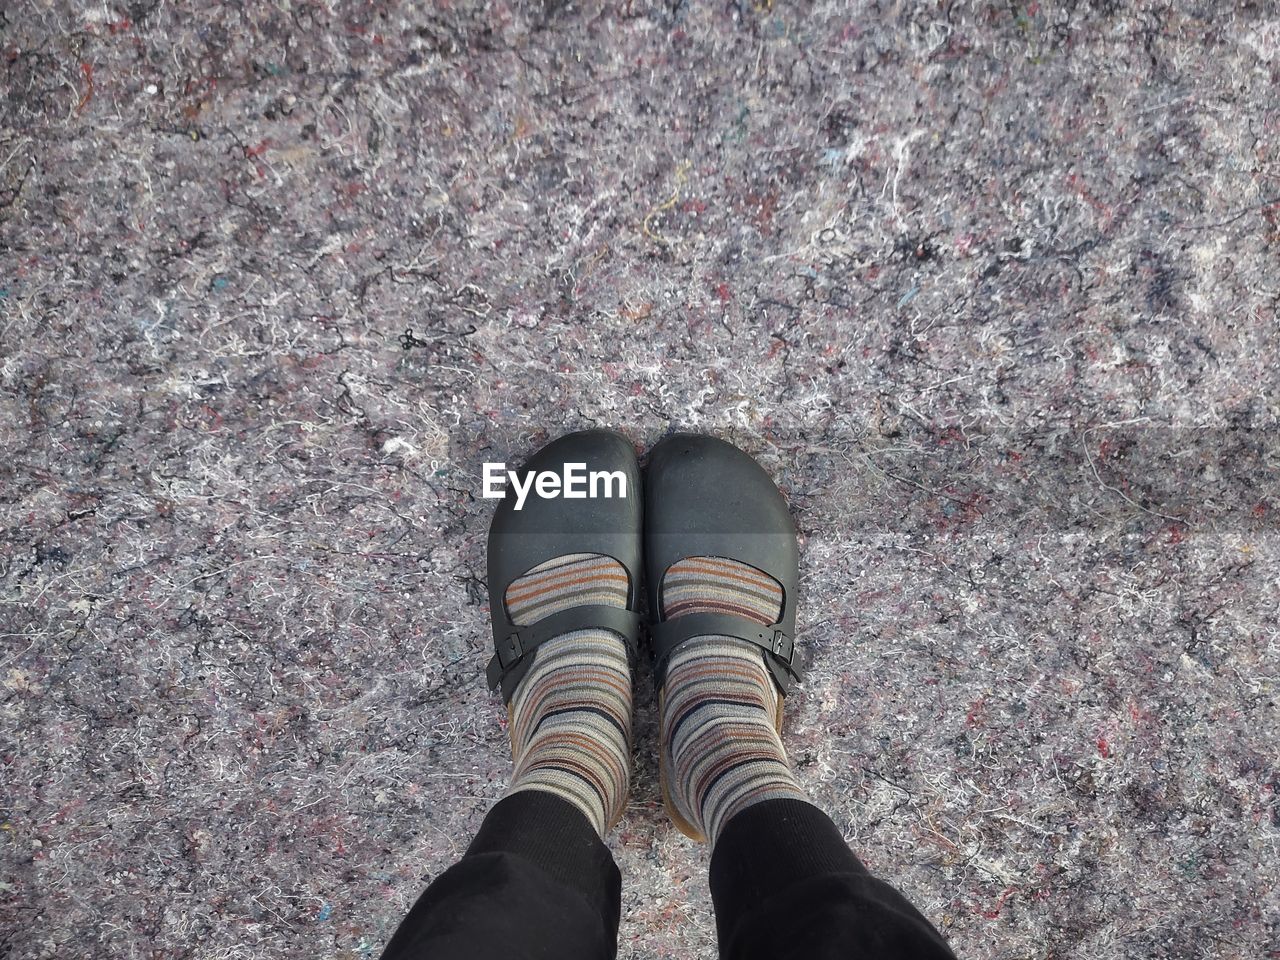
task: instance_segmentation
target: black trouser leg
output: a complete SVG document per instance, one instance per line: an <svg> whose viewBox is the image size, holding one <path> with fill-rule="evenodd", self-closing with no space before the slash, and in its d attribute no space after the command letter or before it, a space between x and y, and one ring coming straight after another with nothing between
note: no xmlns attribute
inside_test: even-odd
<svg viewBox="0 0 1280 960"><path fill-rule="evenodd" d="M610 960L616 956L620 903L620 875L610 853L584 815L571 804L547 792L528 790L511 795L494 805L462 859L438 877L420 897L383 953L383 960Z"/></svg>
<svg viewBox="0 0 1280 960"><path fill-rule="evenodd" d="M754 804L732 818L717 839L710 866L710 882L715 907L721 958L730 960L954 960L954 956L934 927L894 888L871 875L849 849L831 819L810 804L790 799L777 799Z"/></svg>

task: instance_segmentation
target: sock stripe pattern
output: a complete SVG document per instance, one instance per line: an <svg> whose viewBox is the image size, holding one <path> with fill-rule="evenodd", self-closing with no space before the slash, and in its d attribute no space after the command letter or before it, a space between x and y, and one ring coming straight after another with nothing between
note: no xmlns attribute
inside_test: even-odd
<svg viewBox="0 0 1280 960"><path fill-rule="evenodd" d="M620 817L629 789L632 718L631 673L625 643L612 631L588 629L569 632L539 646L532 669L523 677L510 702L511 736L515 766L508 794L524 790L541 790L556 794L581 809L601 835ZM576 554L560 557L537 566L509 586L505 601L513 623L524 626L567 608L587 604L626 605L629 581L625 568L612 558L595 554Z"/></svg>
<svg viewBox="0 0 1280 960"><path fill-rule="evenodd" d="M780 696L756 646L734 638L709 636L691 639L674 651L667 669L660 723L661 758L671 799L682 816L701 831L713 846L724 825L746 806L776 797L808 800L791 772L776 724ZM783 599L781 585L763 572L734 560L702 557L680 560L665 573L662 590L663 616L669 619L694 612L724 612L764 625L772 624L780 613Z"/></svg>

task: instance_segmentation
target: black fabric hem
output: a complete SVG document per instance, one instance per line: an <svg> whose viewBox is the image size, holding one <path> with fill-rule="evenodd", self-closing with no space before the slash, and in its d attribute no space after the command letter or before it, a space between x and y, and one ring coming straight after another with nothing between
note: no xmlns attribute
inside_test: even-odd
<svg viewBox="0 0 1280 960"><path fill-rule="evenodd" d="M468 857L491 852L503 852L523 858L541 869L552 879L578 893L600 916L616 937L620 916L621 876L611 854L584 813L565 799L543 790L522 790L500 800L489 812L464 856Z"/></svg>
<svg viewBox="0 0 1280 960"><path fill-rule="evenodd" d="M811 804L797 799L776 799L751 805L733 817L721 832L712 855L710 877L721 955L726 960L841 960L852 956L871 960L955 960L941 935L894 887L872 876L849 848L832 820Z"/></svg>
<svg viewBox="0 0 1280 960"><path fill-rule="evenodd" d="M383 960L600 960L616 960L622 878L610 854L585 815L569 802L544 791L528 790L507 796L491 809L464 856L429 885L402 922L383 953Z"/></svg>
<svg viewBox="0 0 1280 960"><path fill-rule="evenodd" d="M738 914L737 903L763 900L783 887L810 877L834 873L867 874L867 870L847 846L842 835L828 816L810 802L791 798L780 798L751 805L732 817L721 831L711 858L710 881L718 915L723 904L733 914Z"/></svg>

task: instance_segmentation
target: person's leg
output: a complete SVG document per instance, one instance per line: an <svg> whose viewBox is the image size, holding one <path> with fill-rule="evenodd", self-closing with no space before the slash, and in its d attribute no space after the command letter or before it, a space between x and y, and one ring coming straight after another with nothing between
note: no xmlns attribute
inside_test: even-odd
<svg viewBox="0 0 1280 960"><path fill-rule="evenodd" d="M871 875L846 845L838 828L824 813L807 801L779 799L748 805L726 823L713 848L710 877L721 955L726 960L938 960L955 958L938 931L891 885Z"/></svg>
<svg viewBox="0 0 1280 960"><path fill-rule="evenodd" d="M384 960L486 960L490 957L607 960L615 956L620 904L620 875L601 837L620 818L629 786L632 699L630 667L624 642L610 630L590 629L570 632L544 643L510 700L510 730L516 769L506 796L491 810L463 858L433 882L401 925L383 955ZM591 604L624 607L629 583L625 568L608 557L583 554L561 557L535 567L506 590L505 603L514 624L529 625L571 607Z"/></svg>
<svg viewBox="0 0 1280 960"><path fill-rule="evenodd" d="M832 821L809 802L790 769L778 730L780 696L757 647L737 638L707 636L688 640L673 653L667 668L660 719L661 758L670 801L679 819L712 845L710 878L722 957L732 960L819 960L856 957L868 960L953 957L937 931L890 885L871 876L847 846ZM783 593L776 581L752 567L722 558L684 559L667 570L662 589L663 616L670 619L693 613L726 613L768 626L778 617Z"/></svg>
<svg viewBox="0 0 1280 960"><path fill-rule="evenodd" d="M620 898L620 874L606 846L582 812L570 802L546 791L529 790L508 795L493 807L463 858L434 880L403 921L381 957L385 960L548 960L612 960L616 953Z"/></svg>

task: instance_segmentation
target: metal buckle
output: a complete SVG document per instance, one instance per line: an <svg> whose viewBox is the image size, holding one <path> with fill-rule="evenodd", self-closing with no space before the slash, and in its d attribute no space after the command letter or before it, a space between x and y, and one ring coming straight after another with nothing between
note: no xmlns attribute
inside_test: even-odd
<svg viewBox="0 0 1280 960"><path fill-rule="evenodd" d="M783 660L786 664L790 665L792 660L794 649L794 644L793 639L782 631L775 631L773 637L772 643L770 648L773 654Z"/></svg>
<svg viewBox="0 0 1280 960"><path fill-rule="evenodd" d="M496 652L500 663L504 671L520 660L524 652L518 630L507 636L501 645L499 645Z"/></svg>

